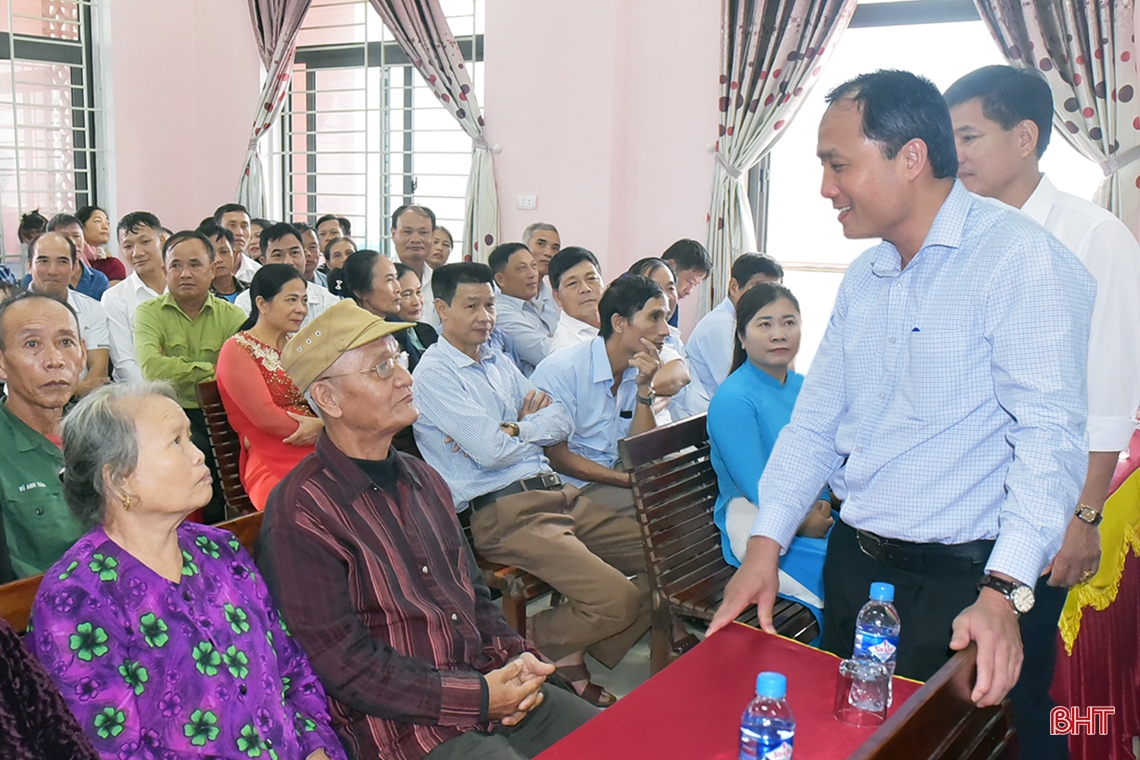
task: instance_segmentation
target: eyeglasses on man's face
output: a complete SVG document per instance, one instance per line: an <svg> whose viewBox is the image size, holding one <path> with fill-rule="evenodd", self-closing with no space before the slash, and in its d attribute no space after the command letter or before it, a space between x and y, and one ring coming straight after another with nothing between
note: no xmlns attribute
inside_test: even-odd
<svg viewBox="0 0 1140 760"><path fill-rule="evenodd" d="M404 369L408 369L408 354L405 352L401 352L380 362L373 367L353 372L325 376L319 379L330 379L359 374L375 373L382 380L388 380L393 376L397 367Z"/></svg>

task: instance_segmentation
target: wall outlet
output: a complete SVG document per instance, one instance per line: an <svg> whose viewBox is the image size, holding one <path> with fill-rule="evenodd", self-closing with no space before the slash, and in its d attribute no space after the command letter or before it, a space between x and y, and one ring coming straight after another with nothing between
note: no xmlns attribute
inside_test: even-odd
<svg viewBox="0 0 1140 760"><path fill-rule="evenodd" d="M532 210L536 209L537 203L537 195L517 195L517 208L523 210Z"/></svg>

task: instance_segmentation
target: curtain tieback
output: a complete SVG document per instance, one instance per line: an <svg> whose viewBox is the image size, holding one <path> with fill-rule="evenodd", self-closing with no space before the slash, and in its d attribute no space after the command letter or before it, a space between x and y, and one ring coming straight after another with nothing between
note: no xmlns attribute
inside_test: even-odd
<svg viewBox="0 0 1140 760"><path fill-rule="evenodd" d="M1140 159L1140 145L1138 145L1117 153L1104 161L1100 162L1100 167L1106 177L1110 176L1118 171Z"/></svg>
<svg viewBox="0 0 1140 760"><path fill-rule="evenodd" d="M721 152L717 151L714 154L715 162L720 165L728 175L734 179L740 179L743 173L740 169L735 166L728 161Z"/></svg>
<svg viewBox="0 0 1140 760"><path fill-rule="evenodd" d="M486 140L481 136L473 138L473 145L475 149L490 149L490 147Z"/></svg>
<svg viewBox="0 0 1140 760"><path fill-rule="evenodd" d="M259 143L261 138L261 134L250 139L248 145L248 151L253 152L258 150Z"/></svg>

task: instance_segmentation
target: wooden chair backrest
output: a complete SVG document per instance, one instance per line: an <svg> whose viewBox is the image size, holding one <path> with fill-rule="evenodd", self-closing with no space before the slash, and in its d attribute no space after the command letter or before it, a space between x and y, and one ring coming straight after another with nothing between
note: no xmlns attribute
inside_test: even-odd
<svg viewBox="0 0 1140 760"><path fill-rule="evenodd" d="M26 630L35 596L43 579L41 574L5 584L0 586L0 617L7 621L16 632ZM264 513L254 512L214 526L232 531L246 550L253 556Z"/></svg>
<svg viewBox="0 0 1140 760"><path fill-rule="evenodd" d="M205 416L210 440L227 506L227 514L235 516L256 511L241 483L240 476L240 466L241 444L239 437L230 425L216 381L197 384L196 395Z"/></svg>
<svg viewBox="0 0 1140 760"><path fill-rule="evenodd" d="M663 426L620 441L619 450L625 467L631 473L637 514L646 548L650 581L655 588L674 604L683 604L700 597L712 586L726 583L735 570L723 560L720 534L711 517L718 493L717 479L711 465L705 414Z"/></svg>
<svg viewBox="0 0 1140 760"><path fill-rule="evenodd" d="M1007 702L1000 706L977 709L969 698L976 680L976 645L971 644L968 648L959 652L930 679L851 756L848 760L894 760L901 757L910 760L998 760L1016 756L1017 745Z"/></svg>

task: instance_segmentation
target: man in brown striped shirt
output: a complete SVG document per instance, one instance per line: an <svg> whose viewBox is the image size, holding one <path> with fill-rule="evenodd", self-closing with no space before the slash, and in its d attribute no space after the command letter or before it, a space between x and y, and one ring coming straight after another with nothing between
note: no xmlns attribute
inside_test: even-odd
<svg viewBox="0 0 1140 760"><path fill-rule="evenodd" d="M390 449L391 436L416 420L410 376L400 363L393 332L409 325L385 322L346 300L328 310L290 340L283 353L283 366L299 387L306 390L327 426L315 450L271 493L258 547L258 562L295 639L301 643L331 698L333 720L348 751L356 758L443 759L475 756L510 760L535 755L595 714L595 709L569 692L543 684L554 667L542 660L508 624L492 601L458 524L448 486L438 474L420 460Z"/></svg>

